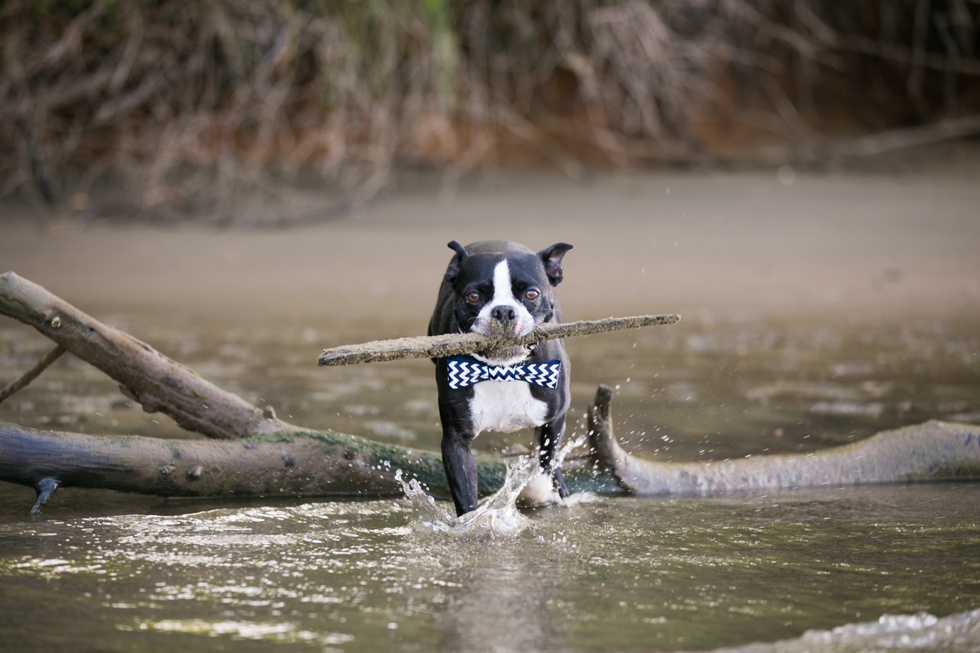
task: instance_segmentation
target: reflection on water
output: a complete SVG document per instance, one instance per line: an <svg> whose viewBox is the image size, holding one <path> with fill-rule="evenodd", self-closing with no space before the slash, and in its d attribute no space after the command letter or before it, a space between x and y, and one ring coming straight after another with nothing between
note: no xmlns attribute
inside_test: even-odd
<svg viewBox="0 0 980 653"><path fill-rule="evenodd" d="M810 645L822 637L839 645L842 638L865 643L894 631L896 620L877 621L883 615L955 615L976 606L980 571L978 555L980 488L968 485L920 485L706 500L647 501L618 498L527 513L529 527L515 537L442 536L412 528L412 507L408 499L221 508L186 514L91 517L5 524L0 529L2 627L12 650L52 650L97 641L103 650L153 650L188 645L198 650L261 650L271 642L296 650L522 650L686 650L794 639L811 630L826 631L770 650L843 650ZM952 632L976 646L980 614L957 616ZM950 650L945 628L931 628L923 650Z"/></svg>
<svg viewBox="0 0 980 653"><path fill-rule="evenodd" d="M6 650L270 650L463 650L620 651L693 650L748 646L750 651L974 650L980 646L980 558L980 485L914 485L697 500L604 499L512 514L521 522L510 537L487 537L486 532L448 535L415 526L419 509L409 499L362 502L240 502L172 501L92 491L61 490L38 523L26 519L31 490L0 485L0 633ZM614 405L618 431L630 451L670 461L811 450L864 437L876 431L932 418L980 422L980 336L972 323L824 324L687 316L680 326L572 340L574 420L580 420L598 382L619 385ZM421 447L438 448L439 430L431 363L421 360L320 370L314 360L323 346L419 332L413 325L378 325L335 332L308 325L250 328L121 315L108 319L257 404L270 404L286 419ZM91 432L179 435L167 418L141 413L99 373L68 356L0 409L0 418L40 427ZM0 324L0 380L13 379L45 352L49 344L24 328ZM516 453L530 445L529 432L512 436L480 435L483 450ZM428 519L452 526L455 520L438 503Z"/></svg>

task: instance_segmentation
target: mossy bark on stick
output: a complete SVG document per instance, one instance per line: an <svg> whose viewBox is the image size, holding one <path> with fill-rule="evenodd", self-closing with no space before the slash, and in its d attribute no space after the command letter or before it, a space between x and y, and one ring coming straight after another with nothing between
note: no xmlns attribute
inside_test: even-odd
<svg viewBox="0 0 980 653"><path fill-rule="evenodd" d="M611 332L621 330L673 324L680 320L680 316L675 314L663 314L625 317L611 317L606 319L563 323L547 323L539 325L529 334L518 338L502 333L491 336L473 333L409 337L371 342L324 349L318 359L318 366L333 366L416 358L439 358L474 353L487 353L554 339Z"/></svg>

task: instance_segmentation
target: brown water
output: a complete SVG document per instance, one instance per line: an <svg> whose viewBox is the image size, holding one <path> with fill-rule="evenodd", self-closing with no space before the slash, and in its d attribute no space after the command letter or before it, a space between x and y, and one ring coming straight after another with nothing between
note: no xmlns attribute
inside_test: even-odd
<svg viewBox="0 0 980 653"><path fill-rule="evenodd" d="M534 512L532 527L514 539L447 539L416 533L406 526L411 514L403 502L315 503L269 506L194 506L121 516L52 518L36 524L4 524L0 529L4 650L271 650L387 650L667 650L712 648L799 637L804 631L877 621L882 614L947 616L977 606L979 568L975 549L980 533L975 517L980 494L975 486L936 486L697 501L611 499L572 508ZM955 620L971 634L958 649L948 637L937 637L924 650L976 650L980 616L959 615ZM801 646L793 650L842 650Z"/></svg>
<svg viewBox="0 0 980 653"><path fill-rule="evenodd" d="M556 651L708 649L784 640L775 650L873 650L881 638L926 642L925 650L974 650L979 645L980 569L980 486L967 483L796 492L767 496L655 501L615 498L530 512L531 527L515 536L493 538L416 532L408 500L289 502L169 500L69 489L60 490L39 521L27 520L32 490L0 485L0 627L6 650L270 650L552 650ZM932 418L980 422L980 337L969 323L922 321L882 326L692 316L677 326L570 341L577 420L599 381L617 384L617 429L629 450L662 460L685 460L811 450L867 436L875 431ZM324 332L308 325L249 327L116 313L109 319L230 389L299 423L336 428L417 447L437 448L439 435L431 362L414 361L325 369L314 366L321 346L409 330L400 324ZM67 358L0 409L0 419L56 429L169 436L178 433L166 418L143 414L93 369ZM48 346L29 331L6 323L0 331L0 378L10 378ZM496 451L529 444L530 433L478 438L482 449Z"/></svg>
<svg viewBox="0 0 980 653"><path fill-rule="evenodd" d="M45 232L1 206L0 269L14 269L112 325L125 329L224 387L299 424L343 430L415 447L438 448L439 430L431 362L414 361L322 369L314 361L323 347L423 332L450 241L507 236L539 248L560 240L573 243L560 293L570 320L666 311L684 314L679 325L571 340L575 432L598 382L617 386L613 413L623 446L637 455L679 461L816 450L930 418L980 423L980 219L980 187L975 169L884 177L729 175L645 175L575 184L541 178L396 194L339 223L284 233L166 231L57 223ZM27 517L34 491L0 483L0 647L5 651L334 651L420 650L469 651L668 651L747 647L745 651L977 651L980 646L980 557L980 485L924 484L701 499L644 500L610 497L527 513L530 526L511 538L418 532L410 501L229 501L173 500L64 488L35 522ZM97 371L68 356L0 408L0 420L71 431L186 437L166 417L144 414ZM31 331L4 319L0 324L0 381L14 379L51 346ZM478 447L494 453L530 444L530 433L479 436Z"/></svg>

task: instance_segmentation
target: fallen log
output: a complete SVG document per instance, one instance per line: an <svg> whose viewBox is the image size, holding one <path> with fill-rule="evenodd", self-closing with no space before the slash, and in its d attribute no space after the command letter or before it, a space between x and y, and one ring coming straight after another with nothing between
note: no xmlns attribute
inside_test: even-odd
<svg viewBox="0 0 980 653"><path fill-rule="evenodd" d="M267 434L236 441L174 440L136 436L98 436L31 429L0 421L0 480L33 487L38 495L31 512L36 515L59 487L83 487L171 497L350 497L373 498L401 495L403 489L394 476L399 469L406 478L416 478L434 496L447 499L449 492L440 457L434 452L414 450L335 432L305 431ZM667 463L640 459L625 452L615 439L611 409L612 389L600 385L588 414L590 458L565 463L565 477L571 491L623 492L646 497L718 495L803 488L980 478L980 426L933 421L881 433L856 443L805 454L773 455L722 461ZM485 458L477 459L481 497L499 490L507 471L502 461Z"/></svg>
<svg viewBox="0 0 980 653"><path fill-rule="evenodd" d="M295 431L298 427L279 420L271 408L259 408L231 393L225 391L130 335L102 323L34 283L11 272L0 274L0 313L31 326L68 352L96 367L118 382L122 393L141 404L145 412L163 412L183 428L212 438L237 439L261 433Z"/></svg>
<svg viewBox="0 0 980 653"><path fill-rule="evenodd" d="M406 449L340 433L307 431L267 434L236 441L196 440L176 440L138 436L110 436L36 430L0 421L0 480L34 488L38 497L31 512L36 515L59 487L82 487L170 497L378 497L400 495L402 488L393 476L399 468L407 478L417 478L434 496L449 496L441 459L436 453ZM503 462L480 460L481 493L488 494L498 489L505 476Z"/></svg>
<svg viewBox="0 0 980 653"><path fill-rule="evenodd" d="M417 479L431 496L448 499L450 493L439 454L371 441L354 435L330 431L304 431L266 434L236 441L196 440L176 440L133 435L115 436L39 430L0 421L0 480L35 488L36 500L30 512L36 516L60 487L101 489L166 497L260 497L264 498L329 497L375 498L402 495L403 487L394 477L399 469L406 480ZM573 491L618 491L615 485L603 481L591 468L581 462L567 466L565 480ZM480 496L487 496L499 490L506 476L506 466L502 460L477 456Z"/></svg>
<svg viewBox="0 0 980 653"><path fill-rule="evenodd" d="M595 468L610 472L622 489L634 495L650 497L673 496L701 496L812 487L850 486L931 480L980 479L980 426L934 420L894 430L883 431L861 441L810 453L772 455L717 461L670 463L640 459L627 453L618 443L614 434L611 409L612 389L600 385L588 414L588 434Z"/></svg>
<svg viewBox="0 0 980 653"><path fill-rule="evenodd" d="M486 353L555 339L652 326L675 324L681 316L674 314L623 317L565 323L547 323L539 325L527 335L516 338L506 332L491 336L474 333L406 337L324 349L318 359L318 366L333 366L416 358L440 358L475 353Z"/></svg>

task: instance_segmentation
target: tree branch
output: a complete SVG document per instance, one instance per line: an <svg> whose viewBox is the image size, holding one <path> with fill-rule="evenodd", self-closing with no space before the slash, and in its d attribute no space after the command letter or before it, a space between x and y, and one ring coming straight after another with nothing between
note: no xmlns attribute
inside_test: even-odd
<svg viewBox="0 0 980 653"><path fill-rule="evenodd" d="M0 390L0 403L2 403L11 396L28 385L46 369L65 353L65 349L57 345L43 357L39 361L20 377L1 389Z"/></svg>
<svg viewBox="0 0 980 653"><path fill-rule="evenodd" d="M31 326L69 352L96 367L121 384L124 393L141 404L146 412L164 412L184 428L212 438L237 439L261 433L293 431L299 428L279 420L271 408L261 409L221 389L137 339L102 323L52 294L42 287L11 272L0 274L0 313Z"/></svg>
<svg viewBox="0 0 980 653"><path fill-rule="evenodd" d="M375 443L352 436L329 432L312 432L266 435L233 442L208 440L172 440L135 436L97 436L72 433L35 430L0 421L0 480L38 488L47 479L63 486L97 488L164 496L307 496L352 495L381 496L401 493L400 485L394 480L395 465L440 493L448 494L439 456ZM503 465L485 465L482 471L489 480L503 477Z"/></svg>
<svg viewBox="0 0 980 653"><path fill-rule="evenodd" d="M342 433L309 431L261 435L239 441L173 440L135 436L99 436L36 430L0 421L0 480L33 487L38 495L32 512L36 514L59 487L84 487L174 497L256 497L393 496L402 493L394 472L420 480L433 495L448 498L449 492L439 455L386 444ZM611 412L612 389L600 385L588 417L591 458L584 461L565 461L565 479L572 491L616 492L618 488L639 496L702 496L801 488L910 482L917 480L968 479L980 477L980 426L932 421L878 434L854 444L808 453L689 463L663 463L636 458L619 447L613 432ZM498 490L506 474L504 465L498 460L477 459L481 497Z"/></svg>
<svg viewBox="0 0 980 653"><path fill-rule="evenodd" d="M636 458L621 448L614 435L610 403L613 390L601 385L587 419L594 466L613 474L618 484L632 494L643 496L691 495L697 496L806 487L827 487L908 482L918 480L980 479L980 426L934 421L879 433L856 443L804 454L767 455L749 458L686 463L664 463Z"/></svg>
<svg viewBox="0 0 980 653"><path fill-rule="evenodd" d="M395 480L395 472L400 469L405 477L419 480L433 496L449 498L450 494L441 459L436 453L403 448L341 433L308 431L262 435L234 442L209 440L174 440L137 436L105 436L36 430L0 421L0 480L33 487L39 496L33 512L37 513L58 487L83 487L173 497L309 497L342 496L378 497L400 495L403 487ZM505 478L505 466L500 460L477 459L481 497L495 492ZM589 468L568 464L565 477L570 487L579 491L601 487ZM614 484L602 488L615 491Z"/></svg>

